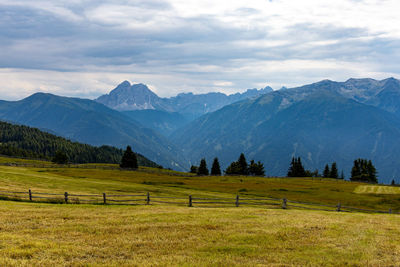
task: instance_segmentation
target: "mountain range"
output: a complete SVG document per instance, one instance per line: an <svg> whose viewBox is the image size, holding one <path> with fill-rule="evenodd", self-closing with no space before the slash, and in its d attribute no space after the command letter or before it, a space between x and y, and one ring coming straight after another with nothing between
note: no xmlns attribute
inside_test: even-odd
<svg viewBox="0 0 400 267"><path fill-rule="evenodd" d="M100 97L94 101L85 99L69 98L39 93L19 101L0 101L0 119L42 128L70 139L94 145L112 145L122 148L129 144L138 152L163 166L179 170L188 170L190 164L197 164L203 156L210 164L214 157L218 157L223 168L238 157L243 151L248 159L259 160L264 163L267 175L274 176L285 176L292 156L300 156L306 168L322 170L326 163L337 162L338 167L348 178L354 158L370 158L377 168L380 182L388 182L400 176L400 144L400 81L393 78L383 80L363 79L350 79L345 82L338 82L327 80L295 88L283 88L274 92L269 86L260 90L252 89L240 94L227 95L220 93L197 94L188 93L169 98L160 98L144 84L131 84L125 80L108 94Z"/></svg>
<svg viewBox="0 0 400 267"><path fill-rule="evenodd" d="M400 91L400 84L398 80L391 78L380 81L369 79L351 79L343 83L326 80L301 87L276 91L266 94L255 99L244 100L225 107L215 112L204 115L172 134L171 140L184 150L185 155L195 164L203 157L210 161L217 156L224 167L244 152L250 158L264 162L268 175L285 176L292 156L301 156L306 168L322 170L325 164L335 161L348 177L354 159L359 157L371 159L376 165L382 181L389 182L390 179L400 177L400 119L399 115Z"/></svg>
<svg viewBox="0 0 400 267"><path fill-rule="evenodd" d="M155 110L179 113L188 117L195 118L207 113L215 111L229 104L245 99L259 96L266 93L273 91L271 87L268 86L260 90L254 89L249 89L245 92L228 95L218 92L213 92L204 94L182 93L170 98L163 98L159 97L144 84L131 84L127 81L124 81L109 93L101 96L94 101L96 101L116 110L121 111L146 110Z"/></svg>
<svg viewBox="0 0 400 267"><path fill-rule="evenodd" d="M262 89L249 89L243 93L237 93L228 95L218 92L213 92L204 94L182 93L170 98L162 98L158 96L153 92L144 84L132 84L125 80L109 93L98 97L95 101L103 104L110 108L120 111L129 117L138 121L144 126L154 130L168 137L173 132L184 126L189 122L203 115L217 110L232 103L245 99L254 98L273 91L271 87L268 86Z"/></svg>
<svg viewBox="0 0 400 267"><path fill-rule="evenodd" d="M96 146L106 145L115 146L119 148L124 148L128 145L131 145L135 151L166 167L184 171L188 168L188 164L180 154L178 149L170 142L166 138L152 130L144 127L134 120L117 111L111 109L92 100L84 99L63 97L50 94L41 93L37 93L19 101L0 101L0 119L25 125L39 128L43 130L48 129L50 132L69 139Z"/></svg>

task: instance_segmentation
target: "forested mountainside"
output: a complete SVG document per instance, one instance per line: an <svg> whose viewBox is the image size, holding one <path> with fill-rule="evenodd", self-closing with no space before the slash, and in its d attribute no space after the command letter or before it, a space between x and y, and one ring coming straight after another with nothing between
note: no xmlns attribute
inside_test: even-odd
<svg viewBox="0 0 400 267"><path fill-rule="evenodd" d="M38 129L21 125L15 125L6 122L0 121L0 154L9 156L33 158L44 159L48 160L52 158L58 150L65 153L71 163L120 163L123 152L124 150L109 146L105 146L97 147L68 140L67 139L44 132ZM138 161L141 166L157 167L158 165L141 155L137 154Z"/></svg>

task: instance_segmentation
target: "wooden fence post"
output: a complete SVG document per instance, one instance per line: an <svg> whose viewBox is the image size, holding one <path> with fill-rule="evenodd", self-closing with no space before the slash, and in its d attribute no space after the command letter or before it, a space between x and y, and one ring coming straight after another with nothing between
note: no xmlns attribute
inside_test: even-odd
<svg viewBox="0 0 400 267"><path fill-rule="evenodd" d="M235 201L236 207L239 207L239 195L237 195L236 198L236 203Z"/></svg>
<svg viewBox="0 0 400 267"><path fill-rule="evenodd" d="M29 200L32 201L32 192L30 188L28 194L29 192Z"/></svg>
<svg viewBox="0 0 400 267"><path fill-rule="evenodd" d="M150 203L150 194L151 193L147 192L146 203L148 206Z"/></svg>
<svg viewBox="0 0 400 267"><path fill-rule="evenodd" d="M65 199L65 203L68 204L68 192L65 192L64 195Z"/></svg>
<svg viewBox="0 0 400 267"><path fill-rule="evenodd" d="M106 199L106 193L103 193L103 204L107 204Z"/></svg>
<svg viewBox="0 0 400 267"><path fill-rule="evenodd" d="M392 209L390 207L389 212L389 214L392 214Z"/></svg>
<svg viewBox="0 0 400 267"><path fill-rule="evenodd" d="M287 199L285 198L283 198L282 205L282 209L286 209L287 207Z"/></svg>
<svg viewBox="0 0 400 267"><path fill-rule="evenodd" d="M192 197L193 196L189 195L189 202L188 206L191 207L192 207Z"/></svg>
<svg viewBox="0 0 400 267"><path fill-rule="evenodd" d="M337 205L337 211L340 212L341 210L341 205L340 201Z"/></svg>

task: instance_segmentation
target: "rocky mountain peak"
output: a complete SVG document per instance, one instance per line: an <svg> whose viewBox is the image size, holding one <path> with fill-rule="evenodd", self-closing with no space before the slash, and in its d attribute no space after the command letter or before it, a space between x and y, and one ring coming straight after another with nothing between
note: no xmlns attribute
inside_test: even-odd
<svg viewBox="0 0 400 267"><path fill-rule="evenodd" d="M131 84L127 81L125 81L120 84L108 94L99 97L96 101L114 109L122 111L133 110L152 109L156 109L161 101L159 97L153 92L144 84L140 83L136 84Z"/></svg>

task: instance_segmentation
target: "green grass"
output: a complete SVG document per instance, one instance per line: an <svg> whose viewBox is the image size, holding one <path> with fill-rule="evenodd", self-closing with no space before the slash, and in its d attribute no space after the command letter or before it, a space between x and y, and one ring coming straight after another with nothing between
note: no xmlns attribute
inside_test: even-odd
<svg viewBox="0 0 400 267"><path fill-rule="evenodd" d="M262 197L285 198L291 200L336 205L339 201L342 205L368 209L400 211L400 194L396 193L399 189L398 187L384 186L373 186L360 183L328 179L294 178L267 178L238 176L234 177L199 177L186 173L181 173L167 170L147 168L142 168L138 171L125 171L118 169L118 165L103 164L75 165L71 167L63 167L48 163L43 167L41 162L29 161L27 167L0 166L0 190L17 191L26 191L30 188L35 192L41 192L62 193L66 192L79 194L124 193L149 192L154 195L185 197L192 195L198 197L226 197L233 198L238 194L242 197ZM359 188L385 188L371 192ZM24 160L19 160L13 164L27 164ZM0 161L10 161L15 160L0 157Z"/></svg>
<svg viewBox="0 0 400 267"><path fill-rule="evenodd" d="M384 214L345 213L289 209L285 210L279 209L229 206L214 208L196 206L192 208L172 205L129 206L125 205L73 205L21 202L0 200L0 266L219 266L271 266L394 266L400 262L400 215ZM229 197L233 199L237 193L242 197L270 197L329 204L340 203L351 206L387 210L391 208L398 211L400 206L400 196L392 186L375 186L382 189L368 189L371 185L326 179L291 178L227 177L198 177L166 170L142 168L138 171L120 171L115 165L93 164L69 167L39 162L0 157L0 163L18 166L0 166L0 190L15 191L27 191L29 187L35 192L99 194L149 192L153 195L186 197L190 194L199 197Z"/></svg>

